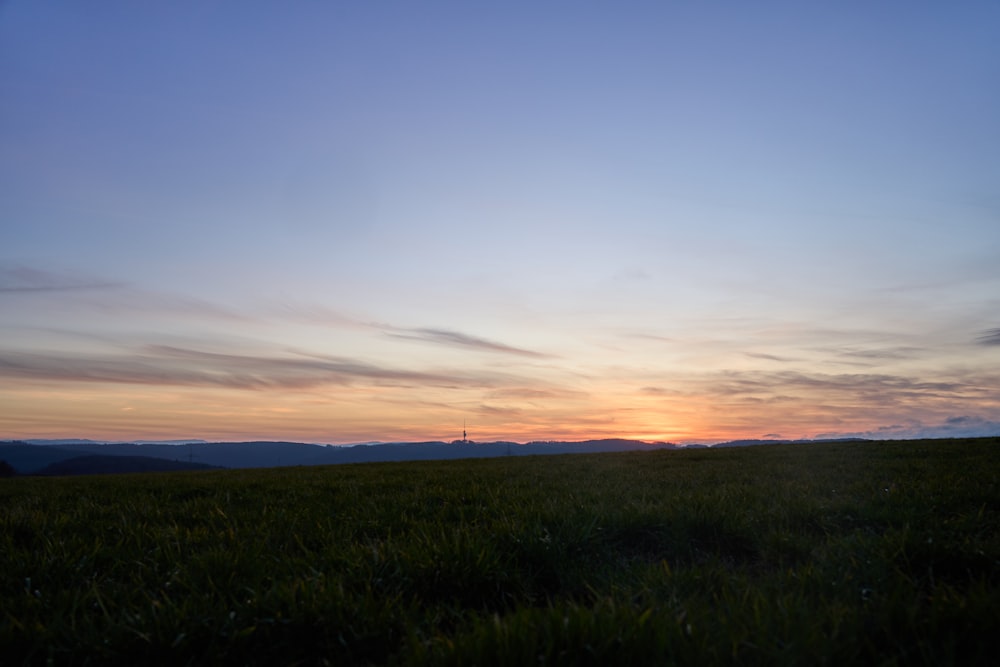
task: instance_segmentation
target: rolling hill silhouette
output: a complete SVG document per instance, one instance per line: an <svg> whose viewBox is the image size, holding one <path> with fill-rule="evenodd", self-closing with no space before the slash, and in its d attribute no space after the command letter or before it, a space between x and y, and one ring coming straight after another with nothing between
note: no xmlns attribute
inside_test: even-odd
<svg viewBox="0 0 1000 667"><path fill-rule="evenodd" d="M52 463L33 473L40 476L57 476L107 474L186 471L219 469L219 467L200 463L192 463L145 456L85 455L66 459Z"/></svg>
<svg viewBox="0 0 1000 667"><path fill-rule="evenodd" d="M624 451L640 449L661 449L678 447L668 443L650 443L619 439L606 439L575 442L534 442L523 444L508 442L479 443L470 441L448 443L440 441L335 446L271 441L174 444L97 443L54 445L38 445L16 442L0 444L0 460L6 460L21 474L74 474L42 472L61 462L80 457L95 456L106 458L136 458L160 460L174 463L197 464L229 468L252 468L420 460L431 460ZM98 466L97 461L86 465Z"/></svg>

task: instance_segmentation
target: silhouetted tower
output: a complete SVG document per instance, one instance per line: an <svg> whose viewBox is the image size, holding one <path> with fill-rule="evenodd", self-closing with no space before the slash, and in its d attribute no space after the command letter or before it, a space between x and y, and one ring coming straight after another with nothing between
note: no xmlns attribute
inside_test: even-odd
<svg viewBox="0 0 1000 667"><path fill-rule="evenodd" d="M464 443L468 442L467 435L466 426L466 422L467 421L463 420L463 435L462 439L463 443Z"/></svg>

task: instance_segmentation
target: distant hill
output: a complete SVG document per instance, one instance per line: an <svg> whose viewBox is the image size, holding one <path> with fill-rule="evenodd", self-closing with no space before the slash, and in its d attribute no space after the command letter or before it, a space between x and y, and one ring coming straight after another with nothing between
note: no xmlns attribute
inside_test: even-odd
<svg viewBox="0 0 1000 667"><path fill-rule="evenodd" d="M333 446L286 442L195 443L181 446L169 445L108 444L68 445L60 448L68 451L107 455L151 456L173 460L206 463L212 465L234 468L247 468L418 460L435 460L572 453L620 451L635 449L676 447L665 443L650 444L637 441L619 440L593 440L581 442L536 442L525 444L506 442L479 443L470 441L448 443L440 441Z"/></svg>
<svg viewBox="0 0 1000 667"><path fill-rule="evenodd" d="M104 444L106 441L97 441L89 439L77 439L33 439L21 441L18 441L19 444L25 444L47 446L54 446L73 444Z"/></svg>
<svg viewBox="0 0 1000 667"><path fill-rule="evenodd" d="M102 444L88 441L62 445L32 445L21 442L0 444L0 460L7 460L20 474L38 474L49 465L72 458L90 455L109 457L143 457L190 464L195 463L228 468L252 468L418 460L430 460L623 451L641 449L660 449L677 447L668 443L654 443L617 439L574 442L545 441L522 444L511 442L476 443L471 441L443 442L389 443L335 446L287 442L234 442L214 443L196 442L180 445L123 443Z"/></svg>
<svg viewBox="0 0 1000 667"><path fill-rule="evenodd" d="M49 472L70 469L55 464L80 457L129 458L166 461L176 464L170 470L193 469L197 467L254 468L420 460L440 460L491 457L613 452L636 450L677 449L678 445L661 442L650 443L624 439L604 439L580 441L535 441L524 444L509 442L440 441L343 445L321 445L280 441L218 442L214 443L197 440L175 441L182 444L168 444L164 442L102 443L80 439L57 441L65 444L28 444L24 442L0 443L0 460L6 460L19 474L80 474L69 472ZM823 442L807 440L737 440L713 445L712 448L776 444ZM85 464L96 468L104 464L94 461ZM126 470L108 469L101 472L122 472ZM707 447L693 444L685 448Z"/></svg>
<svg viewBox="0 0 1000 667"><path fill-rule="evenodd" d="M32 445L18 441L5 443L0 443L0 460L4 460L20 474L33 474L37 471L53 463L77 456L80 454L55 447Z"/></svg>
<svg viewBox="0 0 1000 667"><path fill-rule="evenodd" d="M159 458L138 456L86 455L67 459L52 463L34 473L41 476L57 476L103 474L185 471L218 469L218 467L205 464L171 461Z"/></svg>
<svg viewBox="0 0 1000 667"><path fill-rule="evenodd" d="M205 443L205 440L197 439L152 440L115 441L84 439L29 439L20 442L33 445L56 446L86 444L159 444L174 445L194 443Z"/></svg>
<svg viewBox="0 0 1000 667"><path fill-rule="evenodd" d="M778 444L797 444L820 443L851 442L862 442L867 440L863 438L851 437L847 438L814 439L797 439L793 440L785 439L753 439L735 440L712 445L713 448L742 447L759 445Z"/></svg>

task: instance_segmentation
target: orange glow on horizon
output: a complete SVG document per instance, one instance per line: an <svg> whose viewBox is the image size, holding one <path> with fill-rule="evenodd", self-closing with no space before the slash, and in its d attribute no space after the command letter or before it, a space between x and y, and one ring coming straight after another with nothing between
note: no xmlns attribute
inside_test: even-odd
<svg viewBox="0 0 1000 667"><path fill-rule="evenodd" d="M169 440L193 438L216 441L273 440L336 444L377 441L396 442L460 439L464 420L470 440L523 442L553 440L572 441L611 438L684 444L750 439L807 439L828 434L879 432L882 416L878 405L868 406L851 392L825 393L807 386L812 395L766 399L707 393L667 394L620 386L602 392L596 383L587 391L499 391L462 388L415 388L408 386L338 386L276 391L252 390L217 387L165 387L82 382L57 387L40 381L0 388L0 439L85 438L100 440ZM944 422L951 406L943 403L934 414L934 396L912 408Z"/></svg>

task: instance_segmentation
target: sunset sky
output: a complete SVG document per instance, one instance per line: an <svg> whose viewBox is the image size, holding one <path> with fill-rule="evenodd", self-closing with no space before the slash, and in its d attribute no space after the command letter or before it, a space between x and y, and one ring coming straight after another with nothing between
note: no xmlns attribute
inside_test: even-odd
<svg viewBox="0 0 1000 667"><path fill-rule="evenodd" d="M679 442L830 436L1000 435L1000 2L965 2L86 2L13 0L0 4L0 438L279 440L338 443L459 438L465 421L471 438L517 440L622 437Z"/></svg>

